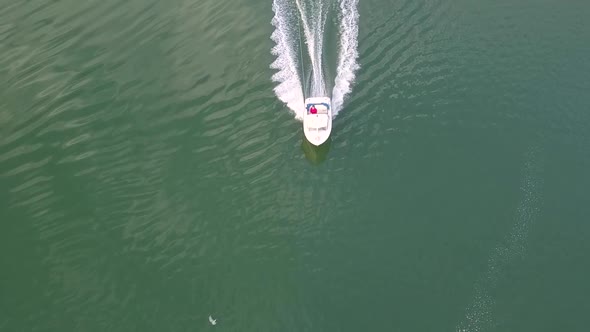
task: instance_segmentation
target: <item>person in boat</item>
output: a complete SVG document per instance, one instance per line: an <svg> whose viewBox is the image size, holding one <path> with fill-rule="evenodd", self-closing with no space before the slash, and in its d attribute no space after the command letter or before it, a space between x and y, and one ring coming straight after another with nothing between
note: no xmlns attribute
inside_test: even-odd
<svg viewBox="0 0 590 332"><path fill-rule="evenodd" d="M313 114L317 114L317 110L313 104L310 109L310 113Z"/></svg>

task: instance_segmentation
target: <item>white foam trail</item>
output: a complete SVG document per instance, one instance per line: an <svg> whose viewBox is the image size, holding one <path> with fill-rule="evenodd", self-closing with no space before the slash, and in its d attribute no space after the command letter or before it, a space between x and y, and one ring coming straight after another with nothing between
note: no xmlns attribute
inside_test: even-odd
<svg viewBox="0 0 590 332"><path fill-rule="evenodd" d="M359 18L358 9L358 0L340 0L340 7L341 12L340 17L340 32L339 51L337 73L333 90L332 97L333 114L336 115L342 108L346 95L351 92L352 84L355 79L355 74L360 65L357 63L358 53L358 22Z"/></svg>
<svg viewBox="0 0 590 332"><path fill-rule="evenodd" d="M323 2L313 2L311 5L311 13L308 12L305 2L297 0L295 2L301 18L301 22L309 55L311 62L311 73L312 75L310 91L310 96L326 96L325 81L322 68L324 33L325 24L327 19L327 10L324 6Z"/></svg>
<svg viewBox="0 0 590 332"><path fill-rule="evenodd" d="M272 76L272 80L279 83L274 89L277 96L284 103L294 112L297 119L301 120L304 107L304 102L303 91L298 66L296 45L298 29L296 21L297 17L294 16L289 4L287 0L274 0L272 7L275 14L271 22L275 29L271 36L271 38L276 44L271 51L273 55L277 56L276 60L271 64L271 68L279 70Z"/></svg>
<svg viewBox="0 0 590 332"><path fill-rule="evenodd" d="M304 109L304 93L308 93L312 96L328 96L323 68L324 33L328 15L328 4L323 1L314 1L307 4L301 0L295 0L294 4L286 0L273 0L272 8L275 14L272 23L275 28L271 38L276 44L271 53L277 57L270 67L279 71L273 75L272 81L280 83L274 90L279 99L287 104L290 109L294 111L297 119L301 120ZM351 90L351 86L355 78L355 72L359 67L357 62L358 54L358 0L340 0L339 13L340 24L339 29L339 46L337 74L332 95L334 116L341 109L346 96ZM300 39L299 28L301 28L311 64L309 69L311 73L311 85L308 91L304 91L302 80L306 77L300 77L300 72L304 59L298 59ZM301 20L298 22L297 11Z"/></svg>
<svg viewBox="0 0 590 332"><path fill-rule="evenodd" d="M493 319L493 312L494 298L490 295L496 288L499 280L507 268L514 264L517 259L524 259L526 251L528 234L530 225L537 219L540 209L540 197L543 183L542 178L542 165L535 157L536 151L532 150L527 154L524 169L524 176L521 188L522 198L517 209L515 222L505 242L499 245L494 249L489 258L486 272L476 284L474 290L474 301L467 307L464 320L458 324L457 331L461 332L484 331L494 330Z"/></svg>

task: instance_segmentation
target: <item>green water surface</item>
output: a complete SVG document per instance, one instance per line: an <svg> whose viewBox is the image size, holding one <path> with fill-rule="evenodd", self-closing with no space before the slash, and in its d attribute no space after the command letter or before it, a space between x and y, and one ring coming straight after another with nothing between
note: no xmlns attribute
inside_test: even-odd
<svg viewBox="0 0 590 332"><path fill-rule="evenodd" d="M345 331L588 331L590 327L589 198L590 176L590 1L493 0L359 0L359 68L352 91L334 122L332 137L326 145L316 149L303 139L301 124L273 92L271 0L178 0L30 1L0 0L0 331L143 331ZM328 44L335 44L335 29L326 29ZM209 314L218 320L215 326L208 324Z"/></svg>

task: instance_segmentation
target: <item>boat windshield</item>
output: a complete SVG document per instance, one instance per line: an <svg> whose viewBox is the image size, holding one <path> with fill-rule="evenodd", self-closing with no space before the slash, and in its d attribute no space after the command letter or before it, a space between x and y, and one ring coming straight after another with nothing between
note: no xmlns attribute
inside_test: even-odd
<svg viewBox="0 0 590 332"><path fill-rule="evenodd" d="M327 127L317 127L319 128L313 127L307 127L307 130L311 132L312 130L313 132L320 131L326 131L327 129Z"/></svg>

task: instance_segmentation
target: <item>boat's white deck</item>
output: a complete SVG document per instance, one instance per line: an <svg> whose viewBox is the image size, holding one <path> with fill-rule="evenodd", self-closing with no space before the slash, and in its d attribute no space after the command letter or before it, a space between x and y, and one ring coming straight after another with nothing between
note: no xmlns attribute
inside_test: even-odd
<svg viewBox="0 0 590 332"><path fill-rule="evenodd" d="M310 114L306 115L305 122L305 126L306 126L308 130L327 130L327 129L329 125L329 117L327 113L327 109L326 111L320 114L318 108L318 114Z"/></svg>
<svg viewBox="0 0 590 332"><path fill-rule="evenodd" d="M331 100L327 97L313 97L305 99L306 111L303 117L303 124L305 136L309 142L317 146L322 144L330 137L332 123L330 105ZM311 114L310 109L313 104L317 110L317 114Z"/></svg>

